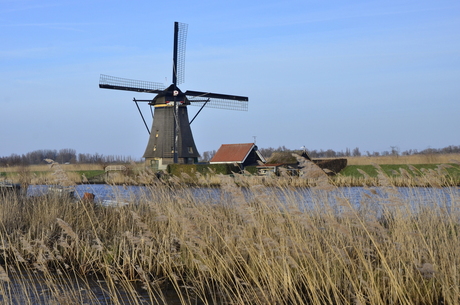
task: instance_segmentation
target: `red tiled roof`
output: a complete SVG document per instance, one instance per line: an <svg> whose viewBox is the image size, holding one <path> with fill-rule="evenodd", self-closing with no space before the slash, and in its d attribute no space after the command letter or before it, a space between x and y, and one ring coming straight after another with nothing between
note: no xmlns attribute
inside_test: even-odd
<svg viewBox="0 0 460 305"><path fill-rule="evenodd" d="M229 162L233 162L240 163L244 162L244 161L255 145L254 143L246 143L244 144L223 144L219 149L214 156L210 161L210 163Z"/></svg>

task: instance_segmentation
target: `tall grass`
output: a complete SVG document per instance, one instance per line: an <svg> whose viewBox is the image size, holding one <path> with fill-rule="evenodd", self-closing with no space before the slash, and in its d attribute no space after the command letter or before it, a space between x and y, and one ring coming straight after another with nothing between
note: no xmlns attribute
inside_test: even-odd
<svg viewBox="0 0 460 305"><path fill-rule="evenodd" d="M269 187L258 183L248 183L246 175L220 176L221 191L218 196L197 196L178 179L164 185L153 178L143 195L126 206L106 207L58 196L27 198L8 196L1 199L0 222L0 293L5 303L12 304L18 300L25 304L106 304L141 304L143 298L153 304L171 304L168 294L173 291L178 303L185 304L459 304L460 256L459 229L460 201L458 188L445 188L445 197L431 189L411 188L404 196L384 174L378 176L380 188L366 188L360 204L353 202L345 192L331 184L325 175L311 167L305 167L304 178L311 181L312 202L306 205L299 200L298 189L283 184L277 185L274 178ZM102 300L90 289L92 285L100 285L106 300ZM44 286L31 285L27 279L33 279Z"/></svg>
<svg viewBox="0 0 460 305"><path fill-rule="evenodd" d="M369 157L365 156L353 157L347 157L347 165L369 165L376 164L380 165L385 164L439 164L456 163L460 162L460 154L415 154L417 155L399 156L375 156Z"/></svg>
<svg viewBox="0 0 460 305"><path fill-rule="evenodd" d="M22 170L20 169L27 168L28 171L33 172L45 172L49 171L49 164L44 164L40 165L17 166L0 167L0 172L18 172ZM102 164L61 164L60 166L65 170L68 172L71 171L75 171L96 170L104 170L104 165Z"/></svg>
<svg viewBox="0 0 460 305"><path fill-rule="evenodd" d="M45 165L16 166L8 167L0 167L0 180L8 180L16 183L20 183L26 186L30 184L52 184L56 179L56 171L50 168L50 164ZM53 162L66 172L67 178L74 183L86 183L88 177L85 177L85 173L96 174L104 173L104 166L100 164L58 164Z"/></svg>

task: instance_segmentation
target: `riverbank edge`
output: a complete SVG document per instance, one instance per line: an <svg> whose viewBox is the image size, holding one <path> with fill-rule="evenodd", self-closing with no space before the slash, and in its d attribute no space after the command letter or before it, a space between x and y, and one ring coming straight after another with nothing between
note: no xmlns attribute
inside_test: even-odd
<svg viewBox="0 0 460 305"><path fill-rule="evenodd" d="M460 165L455 163L447 164L416 164L348 165L336 175L327 177L329 184L339 187L356 187L371 186L375 187L382 186L382 177L386 178L387 184L400 187L445 187L460 186ZM141 167L134 167L124 171L108 173L101 169L64 171L66 175L67 183L76 185L85 184L143 185L151 185L157 183L173 184L178 183L198 187L221 187L223 175L211 174L203 175L198 173L194 176L185 174L180 177L164 174L153 173L150 169ZM281 186L308 187L316 185L315 179L295 176L282 175L278 176L258 176L245 173L241 174L225 175L232 177L235 183L240 186L248 186L258 184L270 186ZM7 181L11 183L29 185L41 185L62 184L61 181L56 181L56 171L52 168L40 171L28 171L26 167L21 167L16 171L0 172L0 181Z"/></svg>

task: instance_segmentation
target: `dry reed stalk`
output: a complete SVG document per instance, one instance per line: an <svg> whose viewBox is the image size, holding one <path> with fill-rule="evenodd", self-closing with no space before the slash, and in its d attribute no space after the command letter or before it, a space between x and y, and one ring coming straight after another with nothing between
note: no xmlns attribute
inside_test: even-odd
<svg viewBox="0 0 460 305"><path fill-rule="evenodd" d="M331 303L340 304L435 303L443 299L456 303L458 296L458 280L456 266L460 265L458 235L459 204L458 191L450 189L449 197L438 197L436 192L413 188L405 198L386 176L379 177L387 187L368 188L359 205L352 202L344 191L334 187L334 196L322 188L310 188L312 204L305 207L293 185L279 180L261 180L238 174L235 181L250 186L244 189L237 186L233 178L220 176L221 198L198 198L180 184L154 185L134 204L116 208L100 207L80 202L71 204L58 198L39 198L19 204L12 200L6 201L3 215L0 230L3 247L0 251L9 265L35 263L35 268L42 268L52 284L50 266L57 265L64 275L96 273L107 282L110 297L117 303L116 288L121 287L128 292L134 305L137 294L131 281L140 281L152 300L164 298L158 292L171 287L183 304L229 302L259 304L318 304ZM15 262L14 248L23 258L23 263ZM74 291L67 297L72 300L83 299ZM24 216L16 217L19 210Z"/></svg>
<svg viewBox="0 0 460 305"><path fill-rule="evenodd" d="M53 174L54 176L54 184L62 186L72 186L76 185L71 180L67 174L58 162L55 161L50 159L45 159L45 161L49 163L50 168L54 170Z"/></svg>
<svg viewBox="0 0 460 305"><path fill-rule="evenodd" d="M103 165L99 164L61 164L61 167L66 171L75 171L96 170L102 170L104 169ZM42 165L31 165L27 166L28 170L32 172L41 172L41 171L45 172L49 171L49 166L48 164L44 164ZM0 167L0 171L3 172L17 172L21 169L20 168L19 166L10 166L6 167Z"/></svg>
<svg viewBox="0 0 460 305"><path fill-rule="evenodd" d="M78 236L72 229L70 225L61 219L59 218L56 219L56 220L59 226L63 231L68 236L75 240L78 240Z"/></svg>

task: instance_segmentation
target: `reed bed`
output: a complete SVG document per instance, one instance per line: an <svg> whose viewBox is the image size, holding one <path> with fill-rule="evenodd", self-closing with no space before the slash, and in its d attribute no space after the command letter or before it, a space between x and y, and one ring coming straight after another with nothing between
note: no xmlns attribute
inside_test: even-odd
<svg viewBox="0 0 460 305"><path fill-rule="evenodd" d="M383 172L378 178L380 187L367 187L359 204L349 198L348 194L332 184L326 175L307 164L303 177L311 182L312 201L308 205L299 200L298 188L283 184L266 186L245 175L219 176L221 188L218 196L197 196L181 181L190 177L172 179L166 184L152 178L144 193L125 206L105 207L91 202L54 195L26 198L14 195L1 197L0 224L0 302L8 304L300 304L460 304L460 246L459 239L460 201L458 188L444 188L443 197L433 188L410 188L404 195ZM432 180L433 187L440 186Z"/></svg>
<svg viewBox="0 0 460 305"><path fill-rule="evenodd" d="M381 171L380 166L387 168L391 165L393 169L385 174L391 180L391 184L397 186L416 187L430 187L435 180L442 186L460 186L460 178L458 174L460 162L460 154L428 154L426 155L362 157L348 157L347 162L350 167L357 166L367 167L374 166ZM141 164L132 163L125 166L127 170L104 173L104 166L100 164L60 164L59 166L66 174L68 180L75 184L83 184L92 181L98 183L141 185L148 185L157 181L156 174ZM52 184L56 179L56 172L50 169L50 165L35 165L19 167L0 167L0 180L6 180L26 186L30 184ZM284 186L310 187L315 185L315 181L303 176L292 176L283 171L279 177L260 177L244 172L241 176L236 176L238 185L243 186L258 184L277 187ZM336 186L379 186L380 179L376 176L371 176L361 170L359 175L346 173L347 168L341 173L328 179ZM221 178L210 170L207 174L196 173L189 177L185 174L181 177L170 177L166 174L163 180L179 180L189 185L208 187L217 187L221 185ZM454 169L450 172L449 167Z"/></svg>
<svg viewBox="0 0 460 305"><path fill-rule="evenodd" d="M34 172L49 172L49 164L42 164L40 165L15 166L0 167L0 172L19 172L23 171ZM67 172L72 171L96 170L104 170L104 164L61 164L61 167L67 171Z"/></svg>
<svg viewBox="0 0 460 305"><path fill-rule="evenodd" d="M413 154L415 155L401 156L395 156L391 155L387 156L374 156L370 157L366 156L352 157L347 157L347 165L371 165L376 164L380 165L385 164L437 164L460 163L460 154Z"/></svg>
<svg viewBox="0 0 460 305"><path fill-rule="evenodd" d="M45 164L41 165L16 166L8 167L0 167L0 176L0 180L7 180L25 185L34 184L51 184L56 178L56 171L50 168L50 164ZM88 179L85 177L84 172L104 172L104 165L100 164L59 164L59 168L63 171L65 171L67 179L76 184L86 183ZM56 164L58 163L52 161Z"/></svg>
<svg viewBox="0 0 460 305"><path fill-rule="evenodd" d="M331 178L330 180L334 185L339 186L385 186L390 185L398 187L437 187L460 186L460 175L459 177L460 161L456 164L439 164L432 168L418 168L412 165L402 166L395 169L384 171L380 165L374 164L373 168L377 174L371 175L363 170L358 168L359 175L344 175L340 174Z"/></svg>

